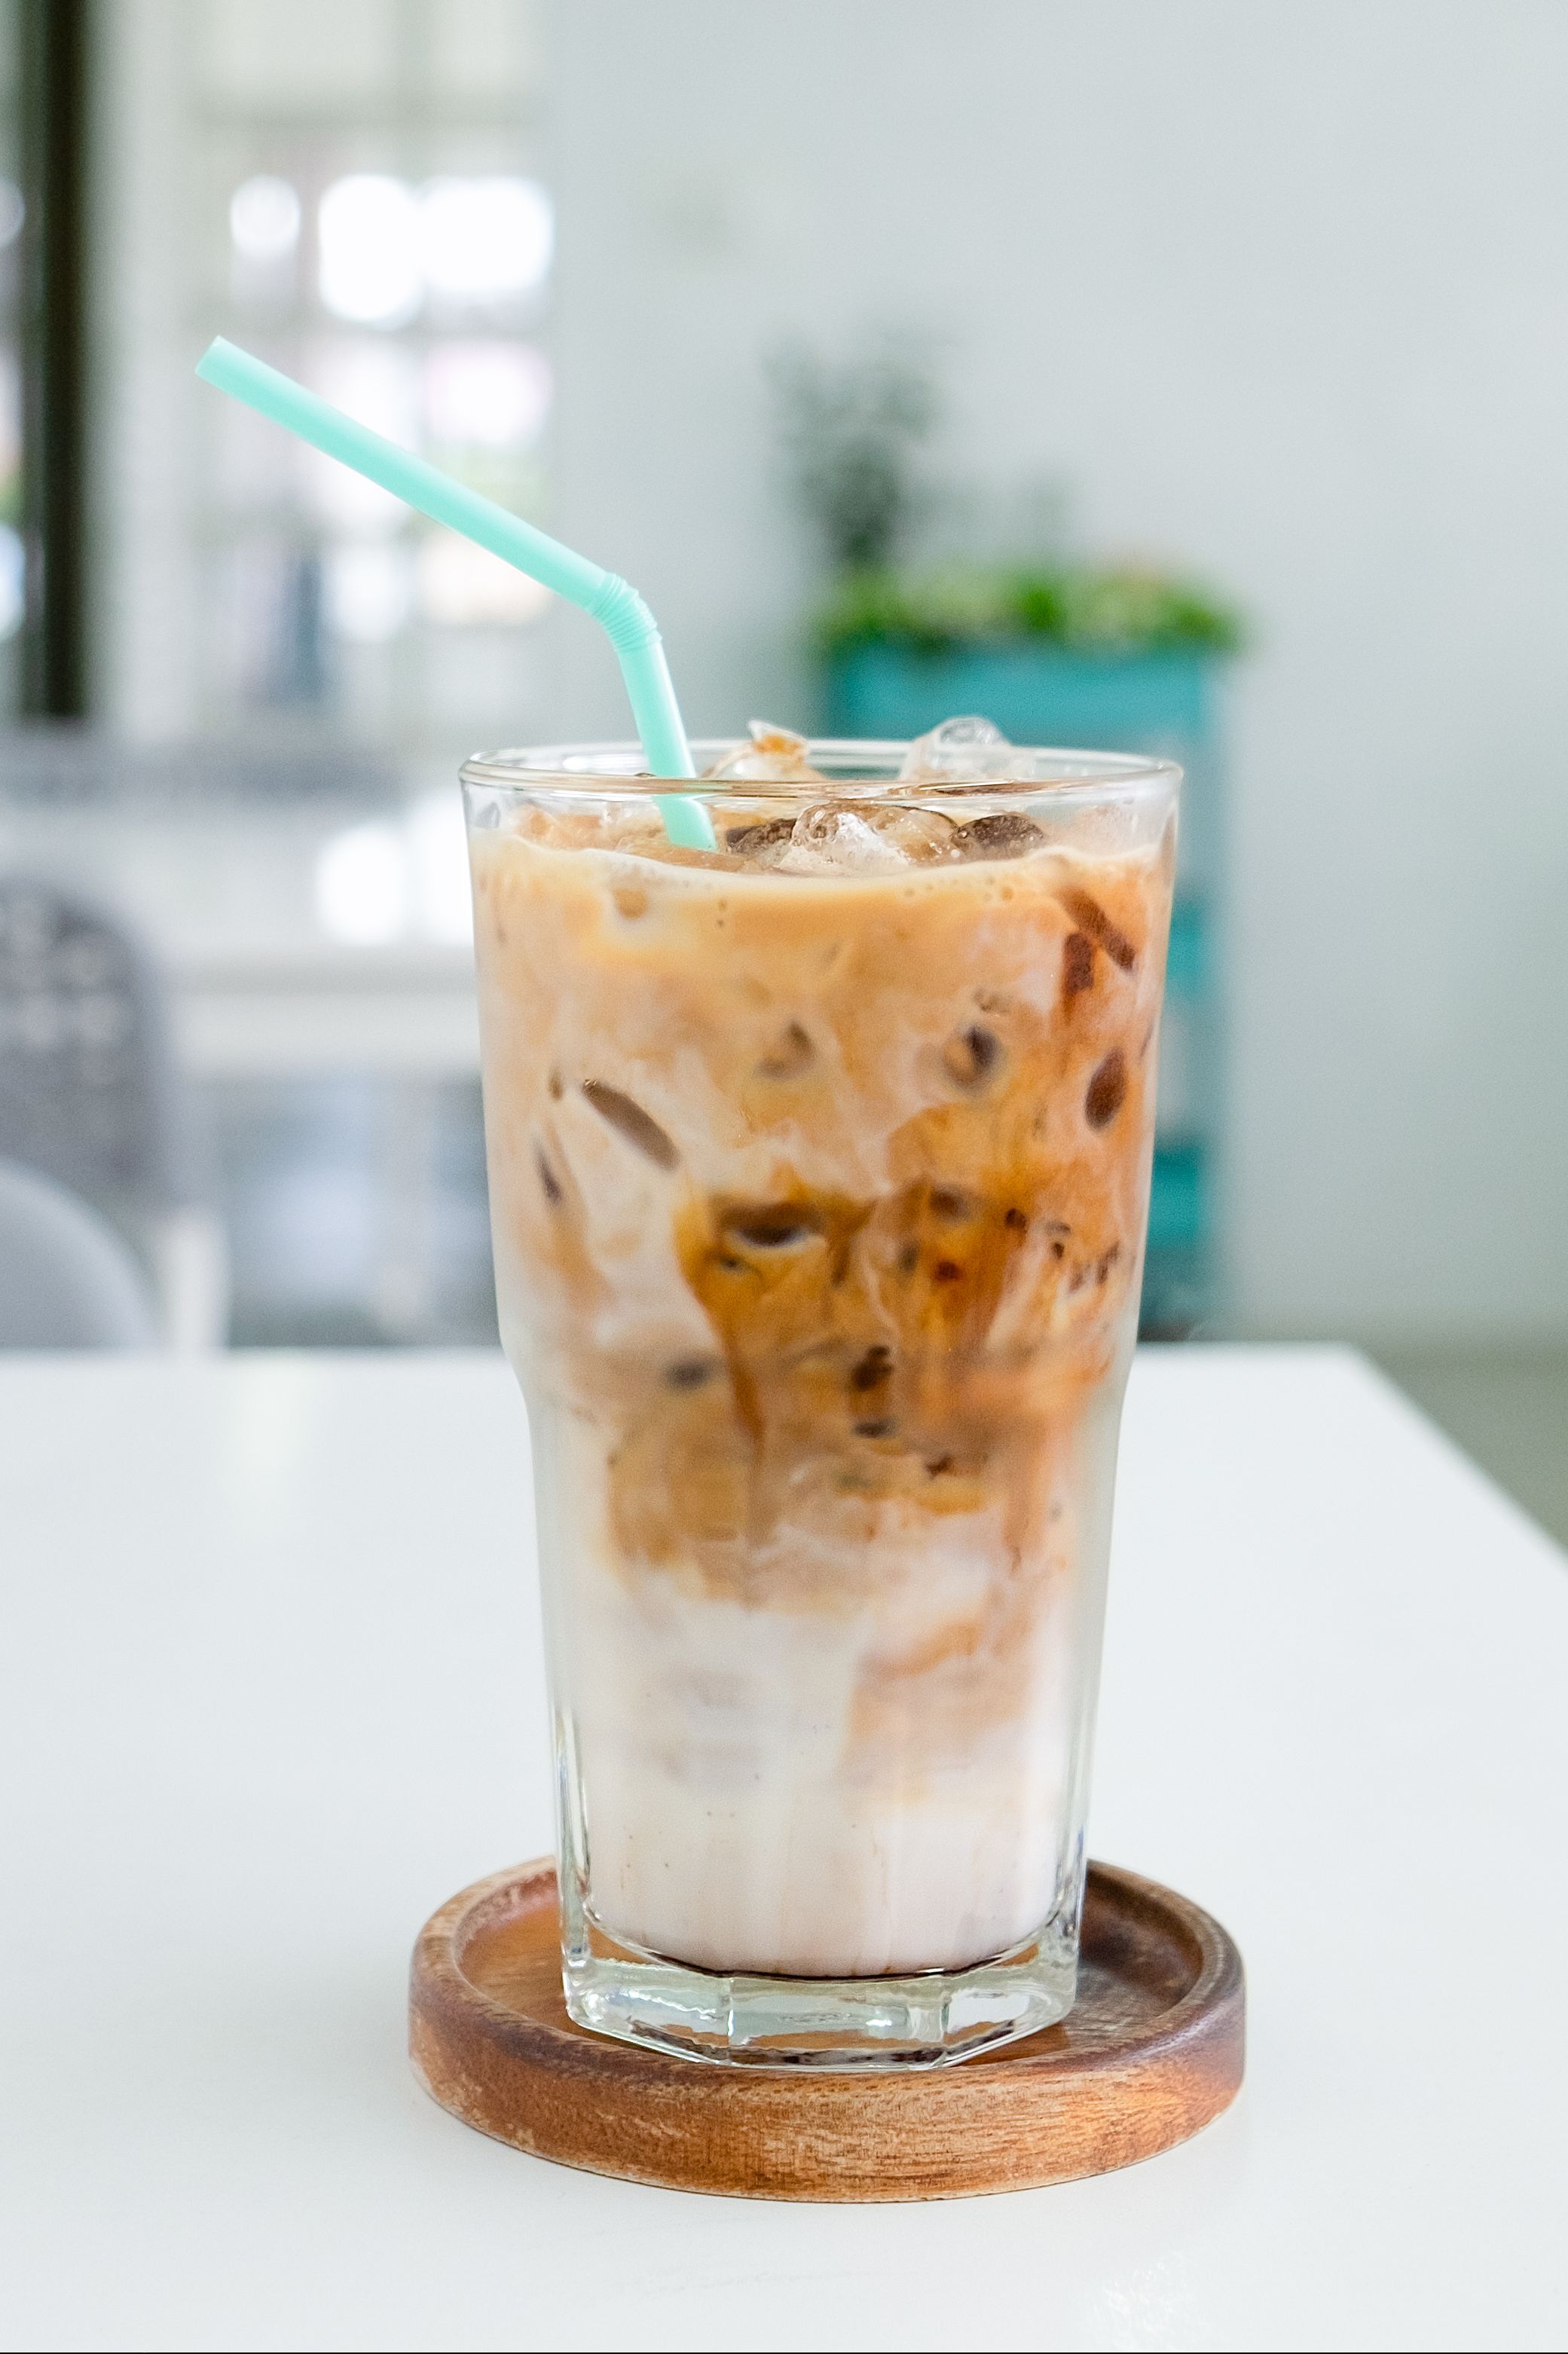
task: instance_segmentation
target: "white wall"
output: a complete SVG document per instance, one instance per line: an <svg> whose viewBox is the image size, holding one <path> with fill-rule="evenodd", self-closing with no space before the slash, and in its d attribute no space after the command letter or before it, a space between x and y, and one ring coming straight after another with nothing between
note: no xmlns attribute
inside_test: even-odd
<svg viewBox="0 0 1568 2354"><path fill-rule="evenodd" d="M802 561L773 499L759 354L781 334L842 340L866 320L924 322L951 337L955 462L1008 477L1067 472L1092 546L1162 553L1203 569L1245 600L1260 635L1234 698L1234 1225L1239 1322L1255 1330L1421 1334L1568 1331L1568 9L1551 0L556 0L554 34L561 217L559 528L641 586L662 616L694 727L722 729L800 707L790 645ZM559 726L625 733L611 667L569 618L557 624Z"/></svg>

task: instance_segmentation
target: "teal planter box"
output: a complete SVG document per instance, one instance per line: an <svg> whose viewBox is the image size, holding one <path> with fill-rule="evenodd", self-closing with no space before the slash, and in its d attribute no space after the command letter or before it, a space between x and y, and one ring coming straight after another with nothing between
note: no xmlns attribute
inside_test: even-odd
<svg viewBox="0 0 1568 2354"><path fill-rule="evenodd" d="M986 716L1012 740L1098 748L1159 749L1208 737L1211 728L1213 658L1189 652L1092 655L1044 646L1002 646L927 653L892 645L864 645L832 655L826 673L825 734L889 737L925 732L948 717L972 711Z"/></svg>
<svg viewBox="0 0 1568 2354"><path fill-rule="evenodd" d="M1173 907L1167 959L1167 994L1201 998L1208 991L1212 926L1203 902L1186 896Z"/></svg>
<svg viewBox="0 0 1568 2354"><path fill-rule="evenodd" d="M1190 1252L1204 1243L1210 1225L1203 1145L1195 1141L1158 1147L1155 1156L1149 1232L1149 1251L1179 1250Z"/></svg>
<svg viewBox="0 0 1568 2354"><path fill-rule="evenodd" d="M900 644L865 642L830 655L821 675L821 731L825 735L899 739L917 736L958 714L981 714L1015 742L1166 755L1185 769L1179 872L1168 966L1166 1074L1153 1172L1142 1316L1144 1332L1163 1337L1185 1334L1213 1318L1219 1304L1223 1241L1218 1224L1214 1172L1221 1163L1223 954L1218 924L1224 866L1217 729L1222 659L1202 650L1093 654L1044 644L998 643L926 653Z"/></svg>

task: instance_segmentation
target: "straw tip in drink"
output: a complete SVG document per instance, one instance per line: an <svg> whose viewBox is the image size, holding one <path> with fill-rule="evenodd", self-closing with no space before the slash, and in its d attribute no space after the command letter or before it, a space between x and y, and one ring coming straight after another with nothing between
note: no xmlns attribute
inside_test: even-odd
<svg viewBox="0 0 1568 2354"><path fill-rule="evenodd" d="M717 847L716 836L709 812L702 801L687 796L660 795L657 799L667 838L676 846L712 851Z"/></svg>

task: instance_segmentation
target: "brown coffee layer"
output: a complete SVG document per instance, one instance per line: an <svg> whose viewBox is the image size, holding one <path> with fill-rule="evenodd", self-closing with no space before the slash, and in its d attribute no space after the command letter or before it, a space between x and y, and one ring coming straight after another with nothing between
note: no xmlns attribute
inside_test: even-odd
<svg viewBox="0 0 1568 2354"><path fill-rule="evenodd" d="M1136 1301L1152 1130L1155 1042L1170 896L1170 857L1143 851L1097 857L1053 850L1028 819L980 843L934 812L898 813L935 851L890 873L780 873L775 820L741 813L722 853L673 852L640 810L630 820L542 820L479 842L474 878L493 1191L504 1319L536 1378L605 1430L612 1543L625 1575L651 1569L772 1607L854 1608L858 1560L912 1532L968 1514L1003 1569L988 1601L888 1670L865 1706L897 1708L901 1681L927 1683L938 1653L1005 1652L1027 1565L1046 1566L1084 1409L1126 1345Z"/></svg>

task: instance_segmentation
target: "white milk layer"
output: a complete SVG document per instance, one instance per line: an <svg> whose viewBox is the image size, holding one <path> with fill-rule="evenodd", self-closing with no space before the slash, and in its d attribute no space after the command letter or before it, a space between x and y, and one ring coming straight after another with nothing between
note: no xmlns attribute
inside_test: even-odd
<svg viewBox="0 0 1568 2354"><path fill-rule="evenodd" d="M593 1914L610 1935L703 1968L832 1977L969 1967L1030 1938L1050 1914L1060 1875L1075 1702L1063 1667L1077 1651L1061 1608L1039 1607L996 1682L998 1712L986 1719L986 1661L968 1657L919 1666L930 1630L972 1618L997 1568L994 1553L938 1522L918 1545L873 1546L853 1579L863 1599L840 1611L760 1608L644 1569L633 1579L578 1556L566 1614L571 1625L564 1700L572 1714Z"/></svg>

